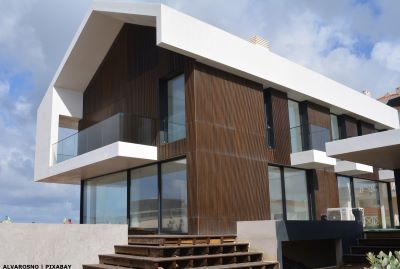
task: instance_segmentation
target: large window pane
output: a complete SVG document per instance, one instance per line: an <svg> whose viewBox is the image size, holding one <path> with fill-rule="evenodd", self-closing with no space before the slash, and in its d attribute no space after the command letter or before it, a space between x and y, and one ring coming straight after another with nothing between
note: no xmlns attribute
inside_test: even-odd
<svg viewBox="0 0 400 269"><path fill-rule="evenodd" d="M348 177L338 176L337 179L338 183L339 201L339 206L345 208L352 208L352 200L351 187L350 178Z"/></svg>
<svg viewBox="0 0 400 269"><path fill-rule="evenodd" d="M127 224L127 176L126 172L108 175L85 181L84 184L84 195L83 222L93 224L98 223L123 224Z"/></svg>
<svg viewBox="0 0 400 269"><path fill-rule="evenodd" d="M131 179L130 202L130 227L145 229L158 229L159 202L158 197L158 180L157 165L153 165L137 169L131 170Z"/></svg>
<svg viewBox="0 0 400 269"><path fill-rule="evenodd" d="M288 100L288 101L289 122L291 139L291 144L292 152L297 152L302 151L303 148L302 143L302 132L300 114L299 109L299 105L296 101Z"/></svg>
<svg viewBox="0 0 400 269"><path fill-rule="evenodd" d="M397 200L396 189L395 184L394 182L390 182L390 187L392 199L393 215L394 220L394 224L395 226L399 226L400 225L399 218L399 213L398 209Z"/></svg>
<svg viewBox="0 0 400 269"><path fill-rule="evenodd" d="M161 142L163 143L172 142L186 137L185 116L185 86L184 75L182 74L172 79L167 82L167 97L163 93L160 98L165 99L160 101L164 102L163 106L166 106L166 110L162 116L162 125Z"/></svg>
<svg viewBox="0 0 400 269"><path fill-rule="evenodd" d="M307 191L307 187L306 172L302 170L293 169L289 168L284 168L285 193L286 195L286 202L287 220L309 220L308 195Z"/></svg>
<svg viewBox="0 0 400 269"><path fill-rule="evenodd" d="M162 206L162 230L166 232L187 233L187 182L186 163L186 159L178 160L161 164L161 174Z"/></svg>
<svg viewBox="0 0 400 269"><path fill-rule="evenodd" d="M388 183L379 183L379 188L381 212L382 218L381 216L382 222L382 228L384 228L391 227L390 208L389 209Z"/></svg>
<svg viewBox="0 0 400 269"><path fill-rule="evenodd" d="M280 168L278 167L270 166L269 165L268 170L269 189L270 205L271 219L275 220L278 219L283 219L283 209L282 198L281 177Z"/></svg>
<svg viewBox="0 0 400 269"><path fill-rule="evenodd" d="M364 213L365 227L368 228L381 228L381 218L379 202L379 194L378 183L372 181L354 178L354 188L356 207L364 209Z"/></svg>
<svg viewBox="0 0 400 269"><path fill-rule="evenodd" d="M339 130L338 119L336 115L331 114L330 116L331 118L331 129L332 141L337 140L340 138Z"/></svg>

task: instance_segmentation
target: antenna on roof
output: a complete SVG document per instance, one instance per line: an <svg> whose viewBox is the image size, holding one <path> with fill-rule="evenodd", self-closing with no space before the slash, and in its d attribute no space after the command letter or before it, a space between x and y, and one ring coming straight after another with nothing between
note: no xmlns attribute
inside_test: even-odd
<svg viewBox="0 0 400 269"><path fill-rule="evenodd" d="M268 41L265 39L257 35L255 35L251 37L248 40L250 43L261 46L269 50L270 50L270 45L269 41Z"/></svg>

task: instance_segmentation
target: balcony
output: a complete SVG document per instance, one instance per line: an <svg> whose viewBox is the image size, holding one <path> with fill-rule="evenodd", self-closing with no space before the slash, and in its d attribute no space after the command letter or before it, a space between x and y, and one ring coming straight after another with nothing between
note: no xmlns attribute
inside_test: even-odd
<svg viewBox="0 0 400 269"><path fill-rule="evenodd" d="M349 176L353 176L362 174L373 173L373 167L368 165L363 164L349 161L337 160L337 162L334 171L339 174Z"/></svg>
<svg viewBox="0 0 400 269"><path fill-rule="evenodd" d="M156 125L154 119L145 118L130 114L118 113L105 120L91 126L64 139L59 141L52 146L53 156L53 165L49 167L49 177L40 180L46 182L52 182L73 183L82 179L109 173L152 162L157 160L156 133Z"/></svg>
<svg viewBox="0 0 400 269"><path fill-rule="evenodd" d="M315 169L320 168L331 167L336 164L336 160L327 156L325 152L325 143L330 141L331 139L330 129L311 124L295 126L290 129L292 152L290 156L292 166L305 169Z"/></svg>

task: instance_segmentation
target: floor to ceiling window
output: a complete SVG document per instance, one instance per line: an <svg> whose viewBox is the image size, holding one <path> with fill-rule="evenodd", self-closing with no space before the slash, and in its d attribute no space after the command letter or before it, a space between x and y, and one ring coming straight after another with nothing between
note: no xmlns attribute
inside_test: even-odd
<svg viewBox="0 0 400 269"><path fill-rule="evenodd" d="M157 230L159 223L159 210L158 187L158 173L157 164L153 165L131 170L130 175L130 213L130 227L145 229Z"/></svg>
<svg viewBox="0 0 400 269"><path fill-rule="evenodd" d="M337 176L338 186L339 202L339 206L343 208L352 208L352 198L351 183L351 179L348 177L341 176Z"/></svg>
<svg viewBox="0 0 400 269"><path fill-rule="evenodd" d="M110 223L115 224L123 224L127 223L127 173L124 172L108 175L84 181L83 206L83 223L98 224L96 223L106 224Z"/></svg>
<svg viewBox="0 0 400 269"><path fill-rule="evenodd" d="M182 139L186 137L186 128L185 121L186 123L185 108L185 82L184 75L182 74L163 83L165 86L160 89L160 102L161 124L161 128L160 137L161 143L167 143Z"/></svg>
<svg viewBox="0 0 400 269"><path fill-rule="evenodd" d="M271 219L303 220L308 220L311 218L309 210L309 197L307 189L307 178L305 170L284 167L272 166L268 166L269 183L270 205L271 215Z"/></svg>
<svg viewBox="0 0 400 269"><path fill-rule="evenodd" d="M283 219L283 207L282 188L281 175L281 171L280 167L270 166L268 168L269 196L270 200L270 205L271 219L275 220L279 219Z"/></svg>
<svg viewBox="0 0 400 269"><path fill-rule="evenodd" d="M337 176L339 196L339 204L342 209L343 207L350 208L359 208L363 209L364 215L364 224L367 229L392 227L392 215L389 184L386 182L382 182L358 178L354 178L345 176Z"/></svg>
<svg viewBox="0 0 400 269"><path fill-rule="evenodd" d="M86 180L81 185L83 189L82 208L82 223L98 223L125 224L129 220L129 227L166 233L188 233L187 206L188 206L187 191L187 179L186 158L157 163L117 173Z"/></svg>
<svg viewBox="0 0 400 269"><path fill-rule="evenodd" d="M289 125L290 129L291 143L292 152L299 152L303 150L302 135L301 117L300 116L299 103L295 101L291 100L288 100Z"/></svg>
<svg viewBox="0 0 400 269"><path fill-rule="evenodd" d="M179 160L163 163L161 165L161 184L162 210L161 214L162 220L162 231L167 232L187 233L187 184L186 159Z"/></svg>

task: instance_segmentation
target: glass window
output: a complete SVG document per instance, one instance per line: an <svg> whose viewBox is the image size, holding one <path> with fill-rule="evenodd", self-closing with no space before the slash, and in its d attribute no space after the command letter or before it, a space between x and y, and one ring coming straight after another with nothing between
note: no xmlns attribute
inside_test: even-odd
<svg viewBox="0 0 400 269"><path fill-rule="evenodd" d="M188 232L187 223L187 182L186 159L162 163L161 168L161 182L162 212L162 228L163 232L186 233Z"/></svg>
<svg viewBox="0 0 400 269"><path fill-rule="evenodd" d="M271 218L272 220L283 219L283 210L282 195L281 174L280 169L279 167L269 166L268 169L269 192Z"/></svg>
<svg viewBox="0 0 400 269"><path fill-rule="evenodd" d="M172 79L167 82L167 97L163 93L160 98L163 103L161 110L164 115L161 115L162 119L162 125L161 142L166 143L171 142L182 139L186 137L185 114L185 86L184 75L182 74Z"/></svg>
<svg viewBox="0 0 400 269"><path fill-rule="evenodd" d="M352 208L352 200L351 187L350 178L348 177L338 176L337 178L338 184L339 202L339 206L345 208Z"/></svg>
<svg viewBox="0 0 400 269"><path fill-rule="evenodd" d="M104 224L127 224L127 172L122 172L120 173L112 174L85 181L84 183L83 214L83 222L93 224L99 223Z"/></svg>
<svg viewBox="0 0 400 269"><path fill-rule="evenodd" d="M354 178L354 188L356 208L364 208L364 219L366 228L380 228L382 223L381 218L379 202L379 196L378 183L376 182L362 179Z"/></svg>
<svg viewBox="0 0 400 269"><path fill-rule="evenodd" d="M153 165L137 169L131 170L130 210L130 227L134 227L144 229L158 229L159 202L158 197L158 178L157 165Z"/></svg>
<svg viewBox="0 0 400 269"><path fill-rule="evenodd" d="M274 140L273 120L272 109L271 96L271 92L266 90L265 92L264 90L264 107L266 120L267 136L267 145L269 148L273 148L275 147Z"/></svg>
<svg viewBox="0 0 400 269"><path fill-rule="evenodd" d="M285 193L286 197L286 204L287 220L309 220L308 196L307 187L306 172L303 170L294 169L290 168L284 168Z"/></svg>
<svg viewBox="0 0 400 269"><path fill-rule="evenodd" d="M325 144L326 143L330 141L331 134L329 129L317 125L311 124L309 125L310 131L310 135L311 149L314 149L322 151L326 151Z"/></svg>
<svg viewBox="0 0 400 269"><path fill-rule="evenodd" d="M339 128L338 119L336 115L331 114L330 116L331 120L331 129L332 141L337 140L341 139L340 138Z"/></svg>
<svg viewBox="0 0 400 269"><path fill-rule="evenodd" d="M381 212L382 216L381 215L382 223L382 228L386 228L391 227L390 209L389 206L388 183L384 182L385 183L381 182L383 183L379 183L379 188Z"/></svg>
<svg viewBox="0 0 400 269"><path fill-rule="evenodd" d="M296 101L288 100L288 101L289 122L291 139L291 144L292 152L297 152L302 151L303 147L302 142L302 135L301 120L300 116L299 105Z"/></svg>

